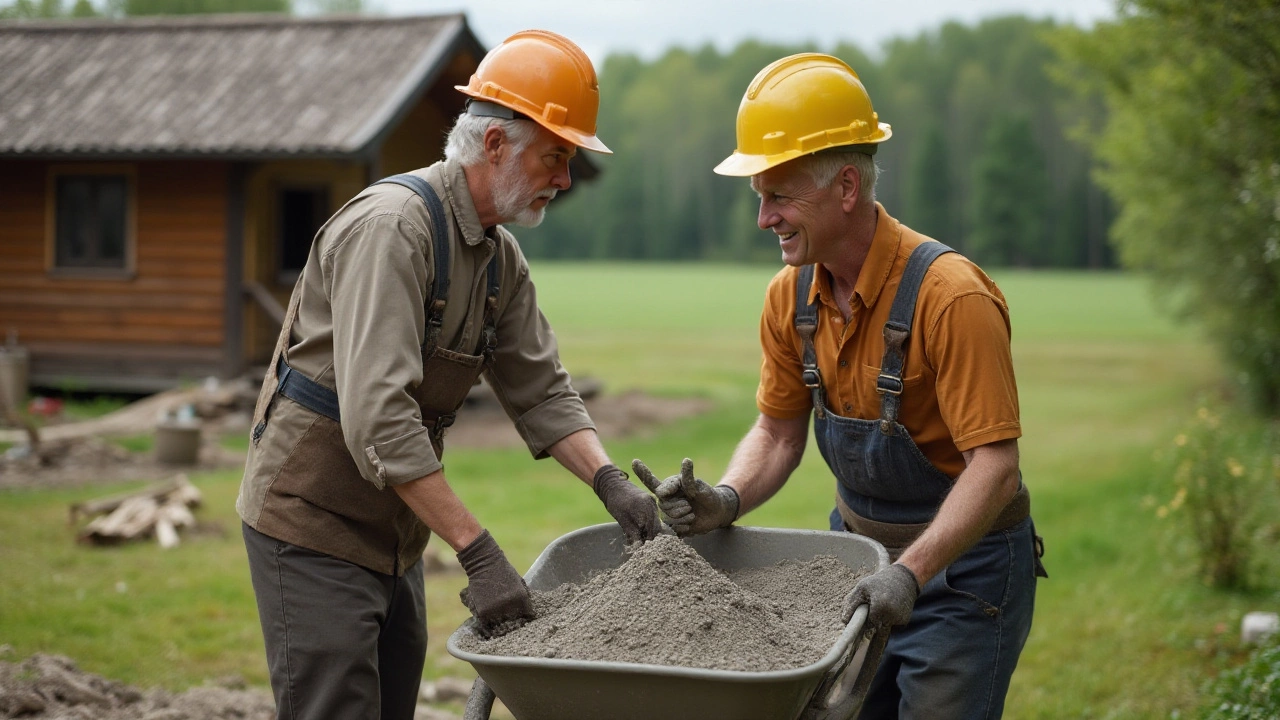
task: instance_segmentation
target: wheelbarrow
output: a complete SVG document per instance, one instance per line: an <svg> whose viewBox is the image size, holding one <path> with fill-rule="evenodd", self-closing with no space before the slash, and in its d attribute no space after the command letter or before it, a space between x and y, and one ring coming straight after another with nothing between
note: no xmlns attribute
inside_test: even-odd
<svg viewBox="0 0 1280 720"><path fill-rule="evenodd" d="M478 674L464 720L489 720L495 693L518 720L849 720L857 715L880 658L888 633L863 633L868 607L859 606L832 648L818 661L801 668L762 672L733 671L628 663L476 654L460 649L458 639L476 632L473 618L466 621L447 640L448 653L471 664ZM714 567L723 571L772 566L784 560L807 561L819 555L833 555L855 570L875 571L889 566L887 551L878 543L861 535L840 532L749 527L731 527L686 539ZM525 577L530 589L547 591L566 583L583 583L593 575L622 565L625 539L618 525L609 523L576 530L553 541L536 560Z"/></svg>

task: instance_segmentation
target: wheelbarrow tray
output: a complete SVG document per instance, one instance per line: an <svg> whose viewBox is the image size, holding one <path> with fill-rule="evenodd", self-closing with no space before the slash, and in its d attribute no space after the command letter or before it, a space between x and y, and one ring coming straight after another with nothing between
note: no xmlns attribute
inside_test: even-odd
<svg viewBox="0 0 1280 720"><path fill-rule="evenodd" d="M447 651L470 664L518 720L795 720L820 691L824 694L837 680L857 674L855 654L867 611L864 606L857 611L832 648L817 662L800 668L762 672L704 669L647 664L474 654L458 648L459 637L476 632L470 619L449 636ZM723 571L772 566L785 560L806 562L819 555L833 555L854 570L874 571L888 566L888 554L879 543L860 535L839 532L748 527L733 527L686 539L713 567ZM588 527L567 534L550 543L524 577L532 590L550 590L565 583L583 583L593 575L622 565L625 539L616 523Z"/></svg>

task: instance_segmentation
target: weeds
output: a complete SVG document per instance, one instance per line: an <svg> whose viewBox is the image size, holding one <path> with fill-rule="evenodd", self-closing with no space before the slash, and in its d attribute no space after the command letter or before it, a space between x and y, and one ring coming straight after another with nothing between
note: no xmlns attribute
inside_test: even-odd
<svg viewBox="0 0 1280 720"><path fill-rule="evenodd" d="M1275 551L1280 544L1280 434L1276 425L1232 409L1215 410L1202 405L1188 427L1173 438L1172 468L1173 494L1155 510L1159 517L1181 519L1190 530L1201 569L1208 583L1224 589L1248 589L1264 581L1273 568Z"/></svg>

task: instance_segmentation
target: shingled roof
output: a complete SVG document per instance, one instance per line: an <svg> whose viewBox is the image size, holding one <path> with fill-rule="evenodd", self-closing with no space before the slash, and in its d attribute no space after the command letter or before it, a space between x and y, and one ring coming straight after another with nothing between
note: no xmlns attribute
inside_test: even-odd
<svg viewBox="0 0 1280 720"><path fill-rule="evenodd" d="M436 16L380 18L302 18L256 15L216 16L110 21L0 22L0 156L111 156L350 157L363 155L433 82L459 48L473 50L477 61L484 51L460 14Z"/></svg>

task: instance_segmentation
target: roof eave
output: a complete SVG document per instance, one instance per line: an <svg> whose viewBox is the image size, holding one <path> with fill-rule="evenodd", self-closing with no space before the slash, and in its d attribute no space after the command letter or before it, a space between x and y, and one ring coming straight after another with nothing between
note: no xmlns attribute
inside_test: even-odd
<svg viewBox="0 0 1280 720"><path fill-rule="evenodd" d="M408 114L421 96L433 86L456 53L464 49L473 51L477 57L483 57L486 51L469 27L463 14L454 15L451 26L440 32L429 47L425 49L414 67L390 98L352 137L348 145L357 149L354 154L366 157L373 153Z"/></svg>

